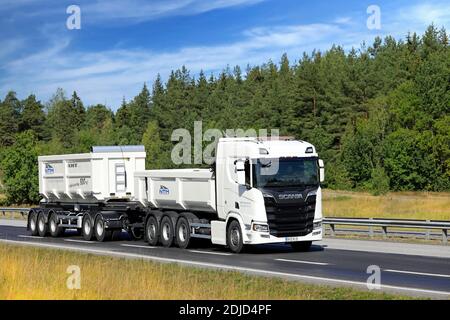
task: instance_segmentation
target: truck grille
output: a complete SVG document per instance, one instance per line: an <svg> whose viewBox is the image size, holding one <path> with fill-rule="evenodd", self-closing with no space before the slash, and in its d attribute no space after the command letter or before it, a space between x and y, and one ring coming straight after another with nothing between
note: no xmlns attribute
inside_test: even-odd
<svg viewBox="0 0 450 320"><path fill-rule="evenodd" d="M305 202L294 204L283 204L277 203L269 198L265 198L265 204L270 234L277 237L286 237L305 236L313 231L313 225L315 210L315 203L316 205L315 197L309 197L307 202Z"/></svg>

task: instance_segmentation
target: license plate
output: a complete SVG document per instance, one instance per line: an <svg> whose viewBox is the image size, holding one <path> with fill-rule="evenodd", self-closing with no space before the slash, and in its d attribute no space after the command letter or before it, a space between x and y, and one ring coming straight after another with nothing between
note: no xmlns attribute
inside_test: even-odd
<svg viewBox="0 0 450 320"><path fill-rule="evenodd" d="M286 237L285 240L287 242L291 242L300 241L301 237Z"/></svg>

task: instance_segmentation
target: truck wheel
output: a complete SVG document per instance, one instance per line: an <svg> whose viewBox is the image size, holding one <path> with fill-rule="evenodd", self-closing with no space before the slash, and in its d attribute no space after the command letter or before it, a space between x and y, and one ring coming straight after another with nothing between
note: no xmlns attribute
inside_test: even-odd
<svg viewBox="0 0 450 320"><path fill-rule="evenodd" d="M111 230L107 230L105 224L103 217L99 214L95 220L94 229L95 236L98 241L102 242L110 240L112 236L112 232Z"/></svg>
<svg viewBox="0 0 450 320"><path fill-rule="evenodd" d="M30 212L29 217L29 229L31 233L32 236L36 236L38 235L37 220L38 215L34 210Z"/></svg>
<svg viewBox="0 0 450 320"><path fill-rule="evenodd" d="M159 230L157 219L153 216L150 216L147 221L145 230L145 234L146 240L151 246L155 246L158 244Z"/></svg>
<svg viewBox="0 0 450 320"><path fill-rule="evenodd" d="M233 253L240 253L243 248L243 242L242 231L240 225L240 223L236 220L232 220L228 226L227 231L227 244L230 249Z"/></svg>
<svg viewBox="0 0 450 320"><path fill-rule="evenodd" d="M174 228L171 220L168 216L164 216L161 221L160 234L160 240L163 246L165 247L169 247L173 244L174 234Z"/></svg>
<svg viewBox="0 0 450 320"><path fill-rule="evenodd" d="M190 243L190 227L189 223L187 219L183 217L180 217L177 222L176 227L176 239L178 247L184 249L188 247Z"/></svg>
<svg viewBox="0 0 450 320"><path fill-rule="evenodd" d="M302 242L294 242L290 243L291 247L296 251L301 252L305 252L309 251L310 248L312 244L312 241L304 241Z"/></svg>
<svg viewBox="0 0 450 320"><path fill-rule="evenodd" d="M40 213L39 213L37 221L37 227L39 236L44 237L46 236L48 229L48 227L46 223L45 222L45 217L43 212L42 212Z"/></svg>
<svg viewBox="0 0 450 320"><path fill-rule="evenodd" d="M58 226L58 221L57 214L54 212L50 215L49 224L50 233L52 237L58 237L62 235L64 231L64 229L63 228Z"/></svg>
<svg viewBox="0 0 450 320"><path fill-rule="evenodd" d="M85 241L90 241L92 240L94 236L94 232L91 218L89 214L85 214L82 221L82 235Z"/></svg>

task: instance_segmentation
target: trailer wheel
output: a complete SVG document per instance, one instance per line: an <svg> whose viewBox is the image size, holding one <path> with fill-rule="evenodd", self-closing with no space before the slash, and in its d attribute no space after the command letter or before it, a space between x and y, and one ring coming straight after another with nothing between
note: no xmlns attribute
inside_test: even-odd
<svg viewBox="0 0 450 320"><path fill-rule="evenodd" d="M232 220L229 224L227 230L227 244L230 249L233 253L240 253L243 248L243 242L242 231L240 225L240 223L236 220Z"/></svg>
<svg viewBox="0 0 450 320"><path fill-rule="evenodd" d="M174 236L174 228L171 220L168 216L164 216L161 221L160 234L160 240L164 247L169 247L173 244Z"/></svg>
<svg viewBox="0 0 450 320"><path fill-rule="evenodd" d="M112 238L112 230L107 230L105 224L103 217L99 214L95 220L94 227L94 231L96 239L101 242L108 241Z"/></svg>
<svg viewBox="0 0 450 320"><path fill-rule="evenodd" d="M49 225L50 233L52 237L57 237L61 236L64 232L64 228L58 226L58 222L57 215L55 212L52 212L49 221Z"/></svg>
<svg viewBox="0 0 450 320"><path fill-rule="evenodd" d="M34 210L30 212L29 217L29 230L31 231L31 235L33 236L37 236L38 234L37 223L37 219L38 215Z"/></svg>
<svg viewBox="0 0 450 320"><path fill-rule="evenodd" d="M312 241L304 241L302 242L294 242L290 243L291 247L296 251L301 252L305 252L309 251L310 248L312 244Z"/></svg>
<svg viewBox="0 0 450 320"><path fill-rule="evenodd" d="M159 228L157 220L154 216L150 216L147 221L145 229L145 236L146 240L151 246L155 246L158 244L159 232Z"/></svg>
<svg viewBox="0 0 450 320"><path fill-rule="evenodd" d="M176 239L178 247L184 249L188 247L190 243L190 226L188 220L184 217L180 217L176 225Z"/></svg>
<svg viewBox="0 0 450 320"><path fill-rule="evenodd" d="M83 238L87 241L91 241L92 240L94 236L94 232L91 218L89 214L85 214L83 217L82 224L82 228L81 230Z"/></svg>
<svg viewBox="0 0 450 320"><path fill-rule="evenodd" d="M37 227L39 236L44 237L47 235L48 227L45 221L45 217L43 212L40 212L37 219Z"/></svg>

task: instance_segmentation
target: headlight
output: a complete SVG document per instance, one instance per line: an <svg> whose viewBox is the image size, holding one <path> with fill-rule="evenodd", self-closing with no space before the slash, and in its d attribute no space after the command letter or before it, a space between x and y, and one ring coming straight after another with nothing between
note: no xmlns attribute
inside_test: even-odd
<svg viewBox="0 0 450 320"><path fill-rule="evenodd" d="M269 228L267 224L253 224L253 231L260 232L269 232Z"/></svg>
<svg viewBox="0 0 450 320"><path fill-rule="evenodd" d="M313 227L314 229L318 229L322 227L322 222L320 221L318 222L314 222Z"/></svg>

